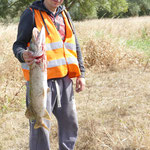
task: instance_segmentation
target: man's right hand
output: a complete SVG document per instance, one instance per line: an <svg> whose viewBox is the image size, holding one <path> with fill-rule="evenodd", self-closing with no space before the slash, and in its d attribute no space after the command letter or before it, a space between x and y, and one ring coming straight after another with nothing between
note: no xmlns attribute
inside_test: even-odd
<svg viewBox="0 0 150 150"><path fill-rule="evenodd" d="M23 53L23 57L25 62L26 62L28 66L32 65L34 61L34 58L32 52L25 50Z"/></svg>

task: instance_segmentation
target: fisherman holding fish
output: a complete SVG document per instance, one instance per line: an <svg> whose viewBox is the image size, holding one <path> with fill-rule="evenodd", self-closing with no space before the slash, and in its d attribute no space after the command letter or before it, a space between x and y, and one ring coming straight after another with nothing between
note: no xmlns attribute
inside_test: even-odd
<svg viewBox="0 0 150 150"><path fill-rule="evenodd" d="M18 32L17 39L13 46L13 50L16 57L21 63L24 77L27 81L27 89L26 98L27 106L26 117L30 119L30 139L29 144L30 150L50 150L49 134L50 126L50 121L49 121L51 113L53 113L58 121L59 139L59 150L73 150L74 148L77 137L78 127L77 115L73 90L73 83L71 78L76 78L76 92L84 91L83 90L85 86L85 81L84 77L85 69L83 63L81 51L75 32L73 24L69 14L63 5L62 7L63 0L43 0L39 1L36 1L28 8L22 14L18 28Z"/></svg>

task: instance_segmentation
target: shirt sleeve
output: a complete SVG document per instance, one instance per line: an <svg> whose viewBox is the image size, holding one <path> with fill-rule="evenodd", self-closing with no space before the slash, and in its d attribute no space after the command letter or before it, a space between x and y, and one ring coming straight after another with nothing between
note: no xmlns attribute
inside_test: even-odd
<svg viewBox="0 0 150 150"><path fill-rule="evenodd" d="M32 36L32 32L34 25L34 21L33 17L34 18L32 10L30 10L29 8L25 10L21 16L20 21L18 26L18 30L17 39L14 43L13 46L13 51L15 56L21 63L24 62L23 55L22 57L23 51L27 49L27 45L29 41L30 42Z"/></svg>
<svg viewBox="0 0 150 150"><path fill-rule="evenodd" d="M81 77L83 77L84 79L85 75L85 68L83 62L81 50L78 40L76 36L76 35L75 33L76 46L77 54L77 58L79 63L79 67L81 72Z"/></svg>
<svg viewBox="0 0 150 150"><path fill-rule="evenodd" d="M81 72L81 76L79 76L84 78L85 76L85 69L84 65L83 60L81 49L79 44L75 30L75 28L73 24L73 22L69 13L68 12L68 16L72 25L73 25L73 30L75 31L73 31L75 36L76 46L77 55L77 59L79 64L79 67Z"/></svg>

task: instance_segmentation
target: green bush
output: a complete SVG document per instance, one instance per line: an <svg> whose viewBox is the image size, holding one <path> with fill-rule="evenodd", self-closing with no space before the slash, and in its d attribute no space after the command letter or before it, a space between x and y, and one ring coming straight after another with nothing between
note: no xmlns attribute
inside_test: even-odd
<svg viewBox="0 0 150 150"><path fill-rule="evenodd" d="M127 13L122 14L123 17L128 16L139 16L150 15L150 1L148 0L127 0L128 4L128 9Z"/></svg>
<svg viewBox="0 0 150 150"><path fill-rule="evenodd" d="M106 9L100 6L97 11L97 14L98 18L110 18L114 15Z"/></svg>
<svg viewBox="0 0 150 150"><path fill-rule="evenodd" d="M97 14L98 18L105 17L109 17L107 18L114 17L118 17L118 16L122 11L123 13L127 12L128 8L128 4L126 0L108 0L107 2L102 0L99 4L98 11L97 9Z"/></svg>

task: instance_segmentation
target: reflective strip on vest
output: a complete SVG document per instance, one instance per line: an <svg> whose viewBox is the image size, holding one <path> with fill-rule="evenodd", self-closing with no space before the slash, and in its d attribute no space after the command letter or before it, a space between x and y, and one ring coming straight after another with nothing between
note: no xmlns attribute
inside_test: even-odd
<svg viewBox="0 0 150 150"><path fill-rule="evenodd" d="M57 42L45 44L45 50L48 51L58 49L63 48L63 42L59 41L61 42Z"/></svg>
<svg viewBox="0 0 150 150"><path fill-rule="evenodd" d="M67 60L67 64L78 64L78 62L76 58L74 57L68 57Z"/></svg>
<svg viewBox="0 0 150 150"><path fill-rule="evenodd" d="M66 65L66 62L65 58L63 58L59 59L50 61L48 61L47 66L47 68L58 67L56 66Z"/></svg>
<svg viewBox="0 0 150 150"><path fill-rule="evenodd" d="M71 43L64 43L66 49L67 49L71 50L76 51L76 45Z"/></svg>
<svg viewBox="0 0 150 150"><path fill-rule="evenodd" d="M58 67L56 66L66 65L66 59L64 58L59 59L50 61L47 62L47 68ZM29 66L25 63L20 64L22 65L22 69L29 70Z"/></svg>
<svg viewBox="0 0 150 150"><path fill-rule="evenodd" d="M49 43L45 45L45 48L47 51L52 50L63 48L63 42L56 42L52 43ZM76 45L71 43L64 43L66 49L67 49L71 50L76 51Z"/></svg>
<svg viewBox="0 0 150 150"><path fill-rule="evenodd" d="M47 68L58 67L56 66L66 65L66 59L64 58L59 59L50 61L47 62ZM78 62L76 58L72 57L68 57L67 60L67 64L78 64ZM20 64L22 65L22 69L29 70L29 66L25 63Z"/></svg>

